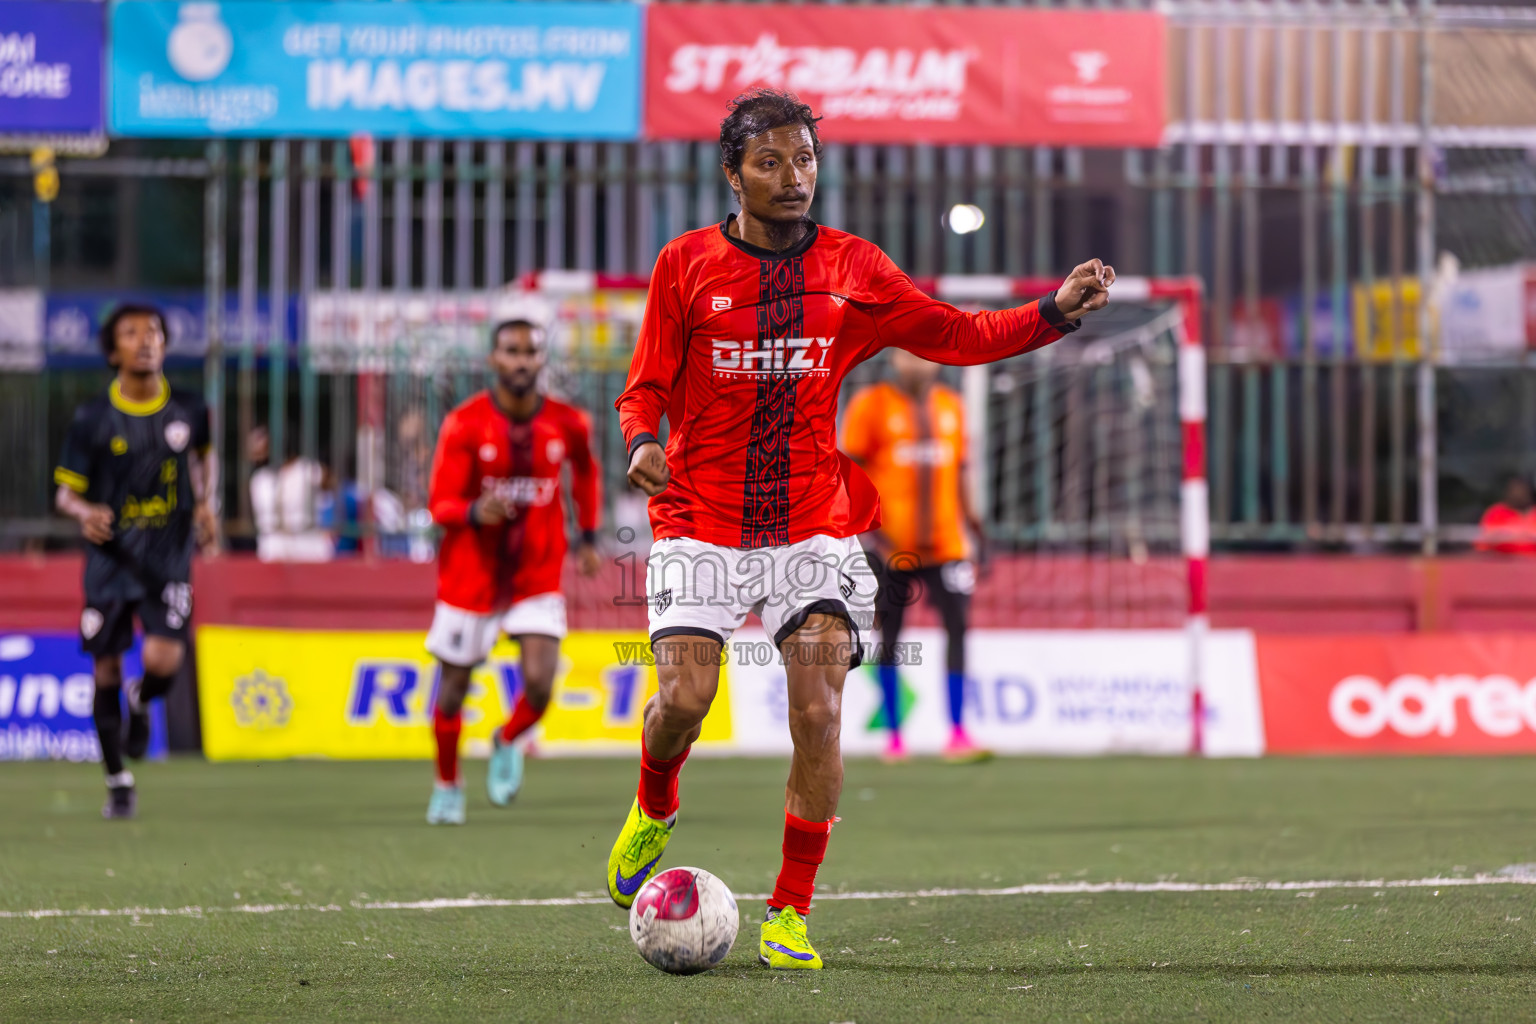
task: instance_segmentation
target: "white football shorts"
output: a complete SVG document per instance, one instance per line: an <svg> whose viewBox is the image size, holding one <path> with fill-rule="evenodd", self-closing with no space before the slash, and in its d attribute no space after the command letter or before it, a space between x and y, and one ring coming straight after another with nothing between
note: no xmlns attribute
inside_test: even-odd
<svg viewBox="0 0 1536 1024"><path fill-rule="evenodd" d="M817 535L789 545L758 548L732 548L685 538L663 538L653 543L647 564L647 591L650 638L654 641L670 636L693 635L726 642L752 611L759 615L766 631L777 647L815 612L836 614L847 620L853 632L852 665L860 663L864 638L872 635L877 579L856 537L842 538Z"/></svg>
<svg viewBox="0 0 1536 1024"><path fill-rule="evenodd" d="M486 613L471 612L438 601L425 645L428 652L446 664L461 666L475 666L485 661L496 642L499 632L511 636L540 635L563 639L567 632L566 606L562 593L550 592L529 597L514 603L505 611Z"/></svg>

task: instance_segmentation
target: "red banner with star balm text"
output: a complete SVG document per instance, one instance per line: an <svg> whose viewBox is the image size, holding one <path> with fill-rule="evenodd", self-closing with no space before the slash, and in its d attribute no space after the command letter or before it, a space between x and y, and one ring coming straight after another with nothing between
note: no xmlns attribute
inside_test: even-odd
<svg viewBox="0 0 1536 1024"><path fill-rule="evenodd" d="M1164 131L1164 19L1149 11L816 5L650 4L647 25L644 121L648 138L714 140L731 99L755 87L768 86L792 91L823 116L822 138L835 142L1119 146L1157 146Z"/></svg>

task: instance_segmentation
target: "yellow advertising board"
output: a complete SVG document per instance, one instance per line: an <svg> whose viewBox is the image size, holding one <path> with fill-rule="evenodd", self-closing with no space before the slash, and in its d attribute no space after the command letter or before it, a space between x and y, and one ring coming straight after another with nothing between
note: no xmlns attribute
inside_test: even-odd
<svg viewBox="0 0 1536 1024"><path fill-rule="evenodd" d="M1423 346L1419 328L1420 300L1420 281L1416 278L1401 278L1395 284L1390 280L1375 281L1369 289L1358 283L1353 286L1354 318L1354 332L1358 357L1363 361L1382 362L1398 359L1414 362L1422 357Z"/></svg>
<svg viewBox="0 0 1536 1024"><path fill-rule="evenodd" d="M210 760L322 757L352 759L427 759L433 755L431 716L436 687L436 663L424 649L424 632L337 632L206 626L197 629L197 676L204 750ZM564 639L551 706L534 733L541 751L552 754L637 753L644 705L657 688L656 669L639 661L650 650L644 633L576 632ZM475 670L463 717L465 748L471 754L488 752L492 730L504 721L522 686L517 644L503 637L486 664ZM718 696L704 724L700 744L729 746L732 741L728 667L722 666Z"/></svg>

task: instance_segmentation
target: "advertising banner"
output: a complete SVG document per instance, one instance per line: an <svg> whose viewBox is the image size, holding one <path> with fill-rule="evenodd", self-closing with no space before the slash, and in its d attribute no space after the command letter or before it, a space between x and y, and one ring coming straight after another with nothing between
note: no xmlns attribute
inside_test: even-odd
<svg viewBox="0 0 1536 1024"><path fill-rule="evenodd" d="M198 629L198 678L205 754L212 760L306 757L426 759L432 756L431 716L436 686L434 661L424 652L422 633L298 631L209 626ZM1187 639L1179 631L985 631L971 633L965 721L976 739L1002 754L1184 753L1190 739ZM551 707L534 734L539 752L552 755L635 754L644 704L657 688L643 633L577 632L566 638ZM697 748L700 753L782 756L791 753L784 669L772 644L760 628L738 630L729 644L718 693ZM1206 645L1206 752L1213 756L1259 756L1265 748L1251 633L1217 630ZM949 733L942 632L919 628L902 634L903 649L912 655L901 668L903 734L916 754L938 754ZM488 754L491 730L504 721L521 687L516 645L504 639L475 675L463 715L467 754ZM843 749L852 756L878 754L884 745L879 688L871 666L849 674L843 704Z"/></svg>
<svg viewBox="0 0 1536 1024"><path fill-rule="evenodd" d="M1441 333L1441 354L1444 361L1456 363L1495 362L1521 359L1536 340L1530 332L1530 318L1536 304L1536 264L1517 263L1461 272L1449 288L1443 315L1439 318Z"/></svg>
<svg viewBox="0 0 1536 1024"><path fill-rule="evenodd" d="M1487 754L1536 752L1536 636L1525 634L1422 634L1418 635L1300 636L1259 636L1257 648L1268 750L1281 753L1346 753Z"/></svg>
<svg viewBox="0 0 1536 1024"><path fill-rule="evenodd" d="M95 688L92 660L81 651L79 636L73 633L13 633L0 635L0 760L41 760L100 761L100 747L93 720ZM150 703L151 733L148 757L163 758L168 750L163 700ZM141 673L141 653L138 641L123 657L123 676L131 680Z"/></svg>
<svg viewBox="0 0 1536 1024"><path fill-rule="evenodd" d="M112 6L111 125L116 133L135 136L278 135L347 136L359 133L466 137L633 138L639 129L640 7L624 3L490 3L253 2L167 2L163 0L119 0Z"/></svg>
<svg viewBox="0 0 1536 1024"><path fill-rule="evenodd" d="M39 289L18 288L14 289L0 289L0 370L21 371L33 371L42 369L45 361L42 333L43 314L45 301L42 293Z"/></svg>
<svg viewBox="0 0 1536 1024"><path fill-rule="evenodd" d="M99 134L103 127L103 96L104 10L102 4L51 0L10 0L0 4L0 133L36 135L75 134Z"/></svg>
<svg viewBox="0 0 1536 1024"><path fill-rule="evenodd" d="M1190 745L1189 643L1180 631L1065 631L974 630L968 635L965 722L974 739L998 753L1087 755L1121 753L1180 754ZM1210 756L1260 756L1265 748L1250 632L1222 630L1208 635L1205 652L1205 748ZM731 638L732 706L734 749L751 754L789 754L785 674L761 630L740 630ZM949 734L944 632L936 629L912 629L902 633L900 680L903 739L913 754L940 753ZM879 685L872 665L850 671L844 688L842 742L845 754L880 754L885 744Z"/></svg>
<svg viewBox="0 0 1536 1024"><path fill-rule="evenodd" d="M1358 357L1363 361L1386 362L1396 358L1415 360L1422 358L1423 340L1420 335L1420 282L1415 278L1402 278L1395 284L1389 280L1375 282L1369 289L1358 283L1353 286L1354 335Z"/></svg>
<svg viewBox="0 0 1536 1024"><path fill-rule="evenodd" d="M430 758L434 751L430 725L437 684L435 662L424 650L425 632L324 632L205 626L197 631L199 697L204 750L210 760L322 757L354 759ZM637 754L643 706L656 689L656 672L638 657L649 646L644 634L587 632L571 634L563 643L553 700L534 736L542 754ZM475 671L463 718L466 753L488 755L492 730L504 722L522 686L516 643L502 639L486 664ZM723 672L716 708L706 720L699 748L705 751L731 743L729 672Z"/></svg>
<svg viewBox="0 0 1536 1024"><path fill-rule="evenodd" d="M115 308L129 302L148 304L162 311L168 332L166 356L172 362L204 359L208 351L206 294L200 291L150 292L103 291L99 292L49 292L41 317L41 335L37 348L40 362L45 354L48 368L99 367L104 364L98 340L98 329ZM242 337L243 326L238 294L227 293L225 299L222 322L229 358L237 354ZM253 329L258 351L266 351L273 327L269 295L257 295ZM299 299L291 298L287 307L287 339L297 338Z"/></svg>
<svg viewBox="0 0 1536 1024"><path fill-rule="evenodd" d="M904 6L676 3L650 5L647 21L645 132L652 138L714 140L730 99L758 85L789 89L824 116L823 138L839 142L909 142L1140 146L1158 145L1164 126L1164 22L1156 12L1038 10Z"/></svg>
<svg viewBox="0 0 1536 1024"><path fill-rule="evenodd" d="M354 290L312 292L306 306L306 336L315 367L322 372L407 372L428 375L447 369L478 371L484 362L489 326L506 319L526 319L545 326L552 355L577 361L587 369L627 370L644 310L645 290L596 288L567 292L551 290L527 291L510 288L502 292L468 294Z"/></svg>

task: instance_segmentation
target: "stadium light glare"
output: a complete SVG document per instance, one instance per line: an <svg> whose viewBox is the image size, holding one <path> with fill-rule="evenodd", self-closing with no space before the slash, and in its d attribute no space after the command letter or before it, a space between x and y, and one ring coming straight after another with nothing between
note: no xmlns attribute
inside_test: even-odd
<svg viewBox="0 0 1536 1024"><path fill-rule="evenodd" d="M957 234L968 234L979 230L985 223L985 213L980 207L970 204L956 204L948 212L946 219L950 230Z"/></svg>

